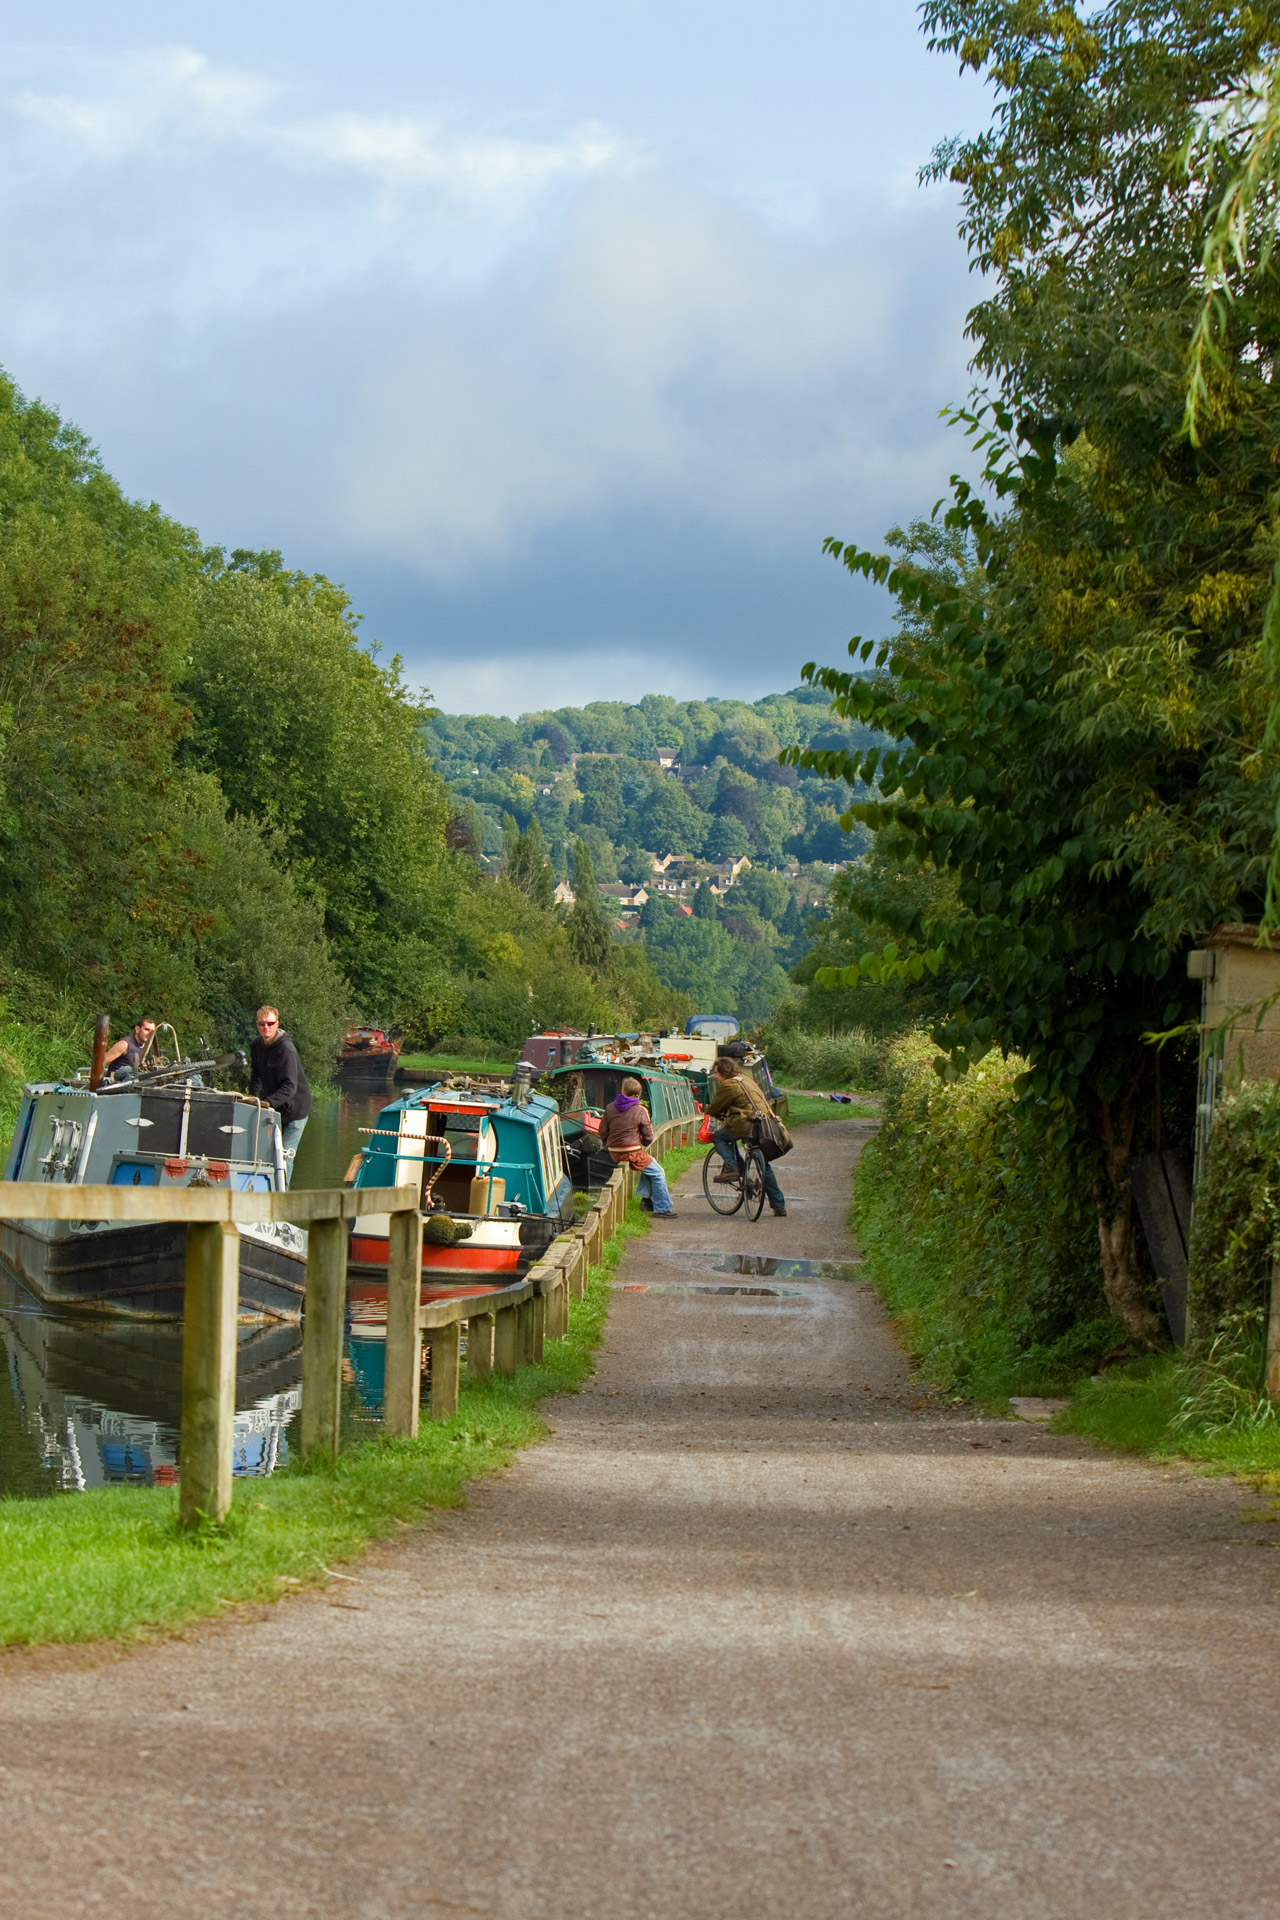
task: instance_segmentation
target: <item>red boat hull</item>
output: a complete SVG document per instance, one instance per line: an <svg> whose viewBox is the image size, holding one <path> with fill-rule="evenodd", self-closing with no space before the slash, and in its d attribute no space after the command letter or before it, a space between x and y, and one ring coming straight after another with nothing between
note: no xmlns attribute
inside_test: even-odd
<svg viewBox="0 0 1280 1920"><path fill-rule="evenodd" d="M454 1246L440 1246L424 1244L422 1262L424 1277L435 1273L456 1274L461 1278L489 1274L505 1277L507 1283L514 1277L519 1264L521 1250L518 1244L509 1247L474 1246L465 1242ZM386 1270L388 1261L388 1241L384 1239L355 1233L350 1243L349 1264L353 1268Z"/></svg>

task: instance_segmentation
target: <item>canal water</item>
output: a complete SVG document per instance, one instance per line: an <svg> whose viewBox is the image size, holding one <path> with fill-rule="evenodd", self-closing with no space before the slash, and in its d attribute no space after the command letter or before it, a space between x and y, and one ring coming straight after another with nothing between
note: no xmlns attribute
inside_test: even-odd
<svg viewBox="0 0 1280 1920"><path fill-rule="evenodd" d="M31 1498L125 1482L142 1485L172 1485L178 1477L182 1329L179 1322L134 1325L101 1317L52 1313L15 1278L0 1269L0 1339L4 1344L0 1374L0 1497ZM301 1329L277 1324L239 1329L233 1472L242 1477L267 1475L289 1458L289 1426L300 1404ZM339 1185L389 1094L335 1098L317 1102L299 1148L292 1185L309 1189ZM360 1339L349 1348L343 1419L353 1433L373 1430L382 1400L382 1343Z"/></svg>

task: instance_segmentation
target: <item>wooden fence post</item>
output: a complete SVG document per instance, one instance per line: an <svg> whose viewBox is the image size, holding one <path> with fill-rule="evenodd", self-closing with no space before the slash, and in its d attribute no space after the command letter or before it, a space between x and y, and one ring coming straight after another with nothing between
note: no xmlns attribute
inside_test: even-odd
<svg viewBox="0 0 1280 1920"><path fill-rule="evenodd" d="M493 1366L496 1373L504 1377L511 1377L516 1373L519 1362L520 1307L509 1306L497 1310L495 1321Z"/></svg>
<svg viewBox="0 0 1280 1920"><path fill-rule="evenodd" d="M238 1228L229 1222L188 1223L185 1261L180 1464L179 1525L187 1529L205 1519L220 1525L231 1507L240 1244Z"/></svg>
<svg viewBox="0 0 1280 1920"><path fill-rule="evenodd" d="M431 1351L430 1416L433 1421L445 1420L457 1411L459 1395L460 1351L460 1322L456 1320L449 1324L431 1329L428 1336Z"/></svg>
<svg viewBox="0 0 1280 1920"><path fill-rule="evenodd" d="M339 1449L342 1349L346 1302L347 1224L341 1217L314 1221L309 1227L302 1360L301 1446L303 1458L318 1455L336 1458Z"/></svg>
<svg viewBox="0 0 1280 1920"><path fill-rule="evenodd" d="M547 1320L547 1300L543 1284L539 1284L534 1293L529 1305L531 1309L531 1322L529 1359L532 1364L541 1364L543 1359Z"/></svg>
<svg viewBox="0 0 1280 1920"><path fill-rule="evenodd" d="M473 1380L482 1382L490 1379L493 1368L494 1331L494 1314L477 1314L468 1319L467 1353L468 1375Z"/></svg>
<svg viewBox="0 0 1280 1920"><path fill-rule="evenodd" d="M517 1365L527 1365L532 1362L533 1352L533 1302L531 1297L520 1303L517 1309Z"/></svg>
<svg viewBox="0 0 1280 1920"><path fill-rule="evenodd" d="M421 1342L419 1326L422 1249L422 1217L416 1207L391 1213L389 1227L384 1407L384 1433L412 1439L418 1433L421 1361Z"/></svg>

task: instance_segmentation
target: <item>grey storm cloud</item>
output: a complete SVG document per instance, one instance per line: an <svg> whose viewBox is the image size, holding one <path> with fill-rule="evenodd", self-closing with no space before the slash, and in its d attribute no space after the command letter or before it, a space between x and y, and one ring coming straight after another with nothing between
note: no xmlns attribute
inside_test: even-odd
<svg viewBox="0 0 1280 1920"><path fill-rule="evenodd" d="M750 692L792 683L805 656L836 653L855 618L885 619L879 600L838 581L818 550L826 532L876 543L889 523L930 509L965 450L936 415L965 392L963 314L972 297L949 198L890 181L802 222L691 182L620 133L591 123L539 138L407 115L306 114L268 78L173 47L108 61L35 53L3 103L0 238L8 265L0 307L8 370L88 430L129 492L156 499L212 541L281 548L291 562L345 579L375 629L449 705L528 706L639 690Z"/></svg>

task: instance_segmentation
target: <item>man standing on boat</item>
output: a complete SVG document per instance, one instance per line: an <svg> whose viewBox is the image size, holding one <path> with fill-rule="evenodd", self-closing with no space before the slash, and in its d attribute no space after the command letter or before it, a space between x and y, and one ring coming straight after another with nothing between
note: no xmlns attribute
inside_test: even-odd
<svg viewBox="0 0 1280 1920"><path fill-rule="evenodd" d="M637 1186L642 1209L653 1212L655 1218L675 1216L662 1165L647 1150L654 1137L654 1128L641 1100L642 1084L634 1076L623 1078L619 1094L604 1110L600 1124L599 1143L608 1150L615 1165L630 1164L639 1174Z"/></svg>
<svg viewBox="0 0 1280 1920"><path fill-rule="evenodd" d="M156 1023L151 1017L144 1017L135 1023L132 1034L115 1042L103 1057L103 1075L110 1073L112 1080L124 1080L133 1078L142 1063L156 1031Z"/></svg>
<svg viewBox="0 0 1280 1920"><path fill-rule="evenodd" d="M311 1111L311 1093L294 1042L280 1026L278 1009L263 1005L257 1010L256 1023L259 1037L252 1043L249 1093L264 1100L280 1114L287 1186L291 1181L295 1154Z"/></svg>

